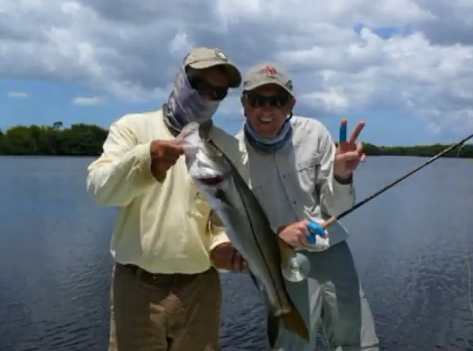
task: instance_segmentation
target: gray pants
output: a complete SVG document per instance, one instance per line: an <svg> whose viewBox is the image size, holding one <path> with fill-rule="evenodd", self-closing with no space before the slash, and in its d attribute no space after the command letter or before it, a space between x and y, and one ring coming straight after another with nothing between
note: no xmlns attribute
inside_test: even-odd
<svg viewBox="0 0 473 351"><path fill-rule="evenodd" d="M298 283L293 283L286 281L287 290L295 306L301 314L309 328L310 336L310 342L305 341L286 329L280 323L278 336L273 351L316 351L316 339L321 320L323 328L324 342L328 350L345 351L378 351L379 347L372 312L359 282L351 251L347 243L343 241L322 252L301 252L309 259L311 267L308 279Z"/></svg>

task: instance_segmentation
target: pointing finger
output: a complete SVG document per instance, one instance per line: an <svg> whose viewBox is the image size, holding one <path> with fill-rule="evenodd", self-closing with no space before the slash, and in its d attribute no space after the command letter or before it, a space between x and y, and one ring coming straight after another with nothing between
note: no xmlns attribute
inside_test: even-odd
<svg viewBox="0 0 473 351"><path fill-rule="evenodd" d="M365 123L364 121L360 121L355 128L352 134L351 135L350 139L350 143L355 143L355 142L359 136L365 125Z"/></svg>
<svg viewBox="0 0 473 351"><path fill-rule="evenodd" d="M163 151L162 158L171 159L177 160L183 153L183 149L179 148L167 148Z"/></svg>
<svg viewBox="0 0 473 351"><path fill-rule="evenodd" d="M174 154L181 155L184 153L184 149L182 145L177 143L169 143L166 148L165 150L170 153Z"/></svg>
<svg viewBox="0 0 473 351"><path fill-rule="evenodd" d="M345 118L343 118L341 122L340 128L339 131L339 141L340 143L348 141L347 140L347 119Z"/></svg>

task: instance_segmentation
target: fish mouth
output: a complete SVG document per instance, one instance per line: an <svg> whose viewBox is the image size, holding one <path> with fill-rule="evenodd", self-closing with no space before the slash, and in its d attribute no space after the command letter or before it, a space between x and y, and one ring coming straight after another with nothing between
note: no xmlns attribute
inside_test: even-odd
<svg viewBox="0 0 473 351"><path fill-rule="evenodd" d="M223 182L225 179L222 175L218 175L216 176L199 178L199 181L204 184L206 185L213 186L217 185Z"/></svg>

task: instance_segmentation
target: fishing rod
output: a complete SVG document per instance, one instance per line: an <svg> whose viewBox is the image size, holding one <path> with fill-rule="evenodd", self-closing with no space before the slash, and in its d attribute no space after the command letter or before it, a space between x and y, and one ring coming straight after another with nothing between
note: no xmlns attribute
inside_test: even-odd
<svg viewBox="0 0 473 351"><path fill-rule="evenodd" d="M425 162L399 178L348 209L335 216L333 216L320 225L313 222L309 222L308 228L311 233L308 238L311 243L315 243L315 238L314 234L324 237L326 228L343 218L357 209L375 198L402 181L441 157L450 151L458 147L457 157L459 157L462 149L467 141L473 138L473 133L459 142L448 147ZM291 271L292 275L283 271L287 280L300 281L308 276L309 264L299 257L292 260L301 266L300 270L304 268L304 276L295 274ZM466 264L468 275L468 296L470 311L473 318L473 303L471 299L471 286L472 280L471 276L470 259L467 251L466 256ZM340 131L341 140L345 131Z"/></svg>
<svg viewBox="0 0 473 351"><path fill-rule="evenodd" d="M455 144L448 147L439 153L432 157L424 163L384 187L348 209L335 216L335 215L326 220L326 221L319 226L324 229L325 229L333 224L338 220L343 218L358 208L369 202L391 188L412 175L420 170L438 159L450 151L464 144L469 140L473 138L473 133L462 140Z"/></svg>

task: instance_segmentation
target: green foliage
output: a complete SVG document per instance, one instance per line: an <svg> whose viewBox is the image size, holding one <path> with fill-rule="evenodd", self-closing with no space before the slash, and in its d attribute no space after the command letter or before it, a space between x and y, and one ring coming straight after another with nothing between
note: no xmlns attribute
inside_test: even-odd
<svg viewBox="0 0 473 351"><path fill-rule="evenodd" d="M82 156L98 156L102 151L102 146L108 132L104 129L96 125L80 124L73 124L68 128L64 128L62 121L57 121L51 126L41 126L35 125L25 126L21 125L12 127L4 131L0 130L0 155L47 155ZM420 156L431 157L445 149L448 145L437 144L433 145L401 146L377 146L369 143L365 143L364 148L367 155L374 156L378 155L415 156ZM461 151L460 157L473 158L473 144L466 144ZM446 155L446 157L457 157L457 148Z"/></svg>
<svg viewBox="0 0 473 351"><path fill-rule="evenodd" d="M431 157L441 152L451 145L440 144L426 145L402 146L378 146L368 143L364 143L364 149L367 155L373 156L380 155L387 156L385 155L394 156L408 156ZM445 157L452 157L473 158L473 144L465 144L458 155L458 148L455 148L443 156Z"/></svg>
<svg viewBox="0 0 473 351"><path fill-rule="evenodd" d="M0 131L0 154L5 155L57 155L80 156L95 156L101 153L103 143L107 135L107 130L95 125L77 124L70 125L70 128L63 128L62 121L57 121L51 126L39 126L35 125L25 126L19 125L8 129L4 132Z"/></svg>

